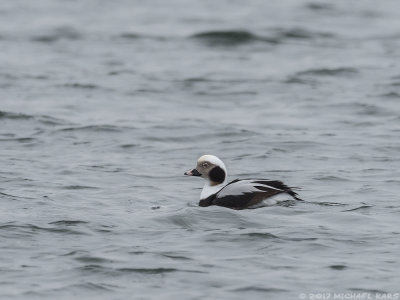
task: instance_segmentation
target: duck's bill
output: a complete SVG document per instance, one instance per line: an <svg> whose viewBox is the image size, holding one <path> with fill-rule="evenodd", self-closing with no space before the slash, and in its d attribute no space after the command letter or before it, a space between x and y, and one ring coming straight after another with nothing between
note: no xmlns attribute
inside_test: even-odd
<svg viewBox="0 0 400 300"><path fill-rule="evenodd" d="M184 173L184 175L191 176L201 176L201 173L196 170L197 169L193 169L191 170L190 170Z"/></svg>

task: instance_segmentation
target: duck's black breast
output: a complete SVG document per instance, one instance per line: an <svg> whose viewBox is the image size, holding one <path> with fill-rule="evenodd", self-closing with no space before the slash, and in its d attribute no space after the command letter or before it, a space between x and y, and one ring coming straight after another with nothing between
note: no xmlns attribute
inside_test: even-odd
<svg viewBox="0 0 400 300"><path fill-rule="evenodd" d="M199 202L199 206L202 207L207 207L212 205L216 205L212 202L215 200L216 196L216 194L213 194L211 195L205 199L200 200Z"/></svg>
<svg viewBox="0 0 400 300"><path fill-rule="evenodd" d="M293 190L280 181L274 181L259 179L247 179L245 180L234 180L221 189L221 190L205 199L199 201L199 206L204 207L214 205L235 209L244 209L258 204L268 198L281 193L286 193L298 200L297 195Z"/></svg>

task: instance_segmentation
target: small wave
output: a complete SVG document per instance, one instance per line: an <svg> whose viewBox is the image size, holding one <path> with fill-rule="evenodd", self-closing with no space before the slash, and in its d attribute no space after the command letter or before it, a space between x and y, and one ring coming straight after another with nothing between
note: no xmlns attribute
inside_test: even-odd
<svg viewBox="0 0 400 300"><path fill-rule="evenodd" d="M3 72L0 73L0 76L2 79L15 81L16 80L20 79L20 77L15 74L9 73L3 71Z"/></svg>
<svg viewBox="0 0 400 300"><path fill-rule="evenodd" d="M347 266L345 265L331 265L328 267L334 270L343 270L347 269Z"/></svg>
<svg viewBox="0 0 400 300"><path fill-rule="evenodd" d="M28 74L23 77L30 79L42 80L46 80L50 79L50 77L45 75L32 75Z"/></svg>
<svg viewBox="0 0 400 300"><path fill-rule="evenodd" d="M63 291L67 291L70 293L74 290L86 290L95 291L103 293L108 292L114 292L114 291L117 286L110 284L101 283L85 282L81 282L81 283L66 285L51 289L45 292L52 292L59 293ZM39 299L46 298L47 293L42 293L33 291L29 291L29 292L24 293L27 297L27 299ZM74 294L74 292L71 293Z"/></svg>
<svg viewBox="0 0 400 300"><path fill-rule="evenodd" d="M299 72L296 73L295 76L346 76L353 75L358 73L358 70L354 68L348 67L343 67L339 68L326 68L312 69Z"/></svg>
<svg viewBox="0 0 400 300"><path fill-rule="evenodd" d="M251 90L245 90L243 91L220 91L222 92L214 91L196 91L195 94L201 96L228 96L233 95L231 96L250 95L257 95L258 93L257 91Z"/></svg>
<svg viewBox="0 0 400 300"><path fill-rule="evenodd" d="M67 185L69 186L64 186L62 187L63 189L74 190L92 189L98 189L98 187L87 186L79 185Z"/></svg>
<svg viewBox="0 0 400 300"><path fill-rule="evenodd" d="M331 175L329 176L323 176L314 178L315 180L326 181L330 181L341 182L348 181L348 179L341 177Z"/></svg>
<svg viewBox="0 0 400 300"><path fill-rule="evenodd" d="M354 103L348 106L354 108L358 110L354 113L357 115L364 116L388 116L392 115L393 111L377 105L362 103Z"/></svg>
<svg viewBox="0 0 400 300"><path fill-rule="evenodd" d="M15 113L11 112L0 111L0 119L32 119L33 117L34 116L19 113Z"/></svg>
<svg viewBox="0 0 400 300"><path fill-rule="evenodd" d="M289 84L296 84L309 85L313 86L317 84L317 81L308 79L306 79L294 76L291 76L284 80L284 83Z"/></svg>
<svg viewBox="0 0 400 300"><path fill-rule="evenodd" d="M112 125L86 125L88 126L69 127L60 129L57 131L83 131L104 132L121 132L124 128L128 128L127 127L123 127Z"/></svg>
<svg viewBox="0 0 400 300"><path fill-rule="evenodd" d="M79 254L87 254L87 251L79 250L73 250L75 251L71 251L67 253L60 255L61 256L73 256Z"/></svg>
<svg viewBox="0 0 400 300"><path fill-rule="evenodd" d="M350 291L365 293L378 294L388 294L388 292L386 291L374 289L355 288L349 288Z"/></svg>
<svg viewBox="0 0 400 300"><path fill-rule="evenodd" d="M313 202L305 201L302 203L311 204L322 206L347 206L348 204L333 202Z"/></svg>
<svg viewBox="0 0 400 300"><path fill-rule="evenodd" d="M196 221L189 217L191 216L189 216L184 215L179 214L175 215L172 215L168 217L169 218L164 221L167 221L174 225L178 226L178 227L187 229L191 229L196 226L194 226L196 222Z"/></svg>
<svg viewBox="0 0 400 300"><path fill-rule="evenodd" d="M131 40L145 39L158 40L164 40L167 38L165 37L140 34L132 32L124 32L126 33L121 33L121 34L117 36L117 38L121 38Z"/></svg>
<svg viewBox="0 0 400 300"><path fill-rule="evenodd" d="M199 83L199 82L201 83L206 82L206 83L215 81L210 78L202 77L188 77L190 78L186 78L182 81L186 84Z"/></svg>
<svg viewBox="0 0 400 300"><path fill-rule="evenodd" d="M115 276L124 274L129 273L136 273L146 275L153 275L169 273L178 272L202 273L206 273L206 272L195 270L191 270L172 268L156 267L158 268L139 268L133 267L115 268L103 266L96 264L90 264L83 266L79 267L78 269L85 272L96 273L100 273L111 274Z"/></svg>
<svg viewBox="0 0 400 300"><path fill-rule="evenodd" d="M281 238L282 240L289 241L299 242L304 241L317 241L318 239L319 238L310 237L296 238L292 238L284 237L286 238ZM318 244L317 245L325 246L326 245Z"/></svg>
<svg viewBox="0 0 400 300"><path fill-rule="evenodd" d="M64 120L45 115L31 115L20 113L8 112L4 111L0 111L0 119L9 120L34 120L46 125L64 125L70 123Z"/></svg>
<svg viewBox="0 0 400 300"><path fill-rule="evenodd" d="M193 259L184 256L178 255L166 254L162 254L160 255L174 260L191 260Z"/></svg>
<svg viewBox="0 0 400 300"><path fill-rule="evenodd" d="M250 237L266 239L275 239L279 238L279 237L273 234L266 232L252 232L248 233L244 233L240 235L245 236L246 236Z"/></svg>
<svg viewBox="0 0 400 300"><path fill-rule="evenodd" d="M120 272L131 273L154 274L159 274L175 272L180 271L184 271L174 268L118 268L120 269L115 269Z"/></svg>
<svg viewBox="0 0 400 300"><path fill-rule="evenodd" d="M2 192L0 192L0 196L4 196L13 199L11 200L18 199L34 199L36 198L26 197L20 196L9 194ZM24 179L22 180L26 180L28 179Z"/></svg>
<svg viewBox="0 0 400 300"><path fill-rule="evenodd" d="M95 273L106 273L113 269L111 269L104 266L99 265L95 264L89 264L77 268L78 270L86 272Z"/></svg>
<svg viewBox="0 0 400 300"><path fill-rule="evenodd" d="M400 75L394 75L396 76L392 76L391 79L396 79L394 80L400 79Z"/></svg>
<svg viewBox="0 0 400 300"><path fill-rule="evenodd" d="M67 121L62 119L51 117L52 116L41 115L34 118L37 120L41 123L47 125L64 125L69 124L71 123Z"/></svg>
<svg viewBox="0 0 400 300"><path fill-rule="evenodd" d="M87 289L92 290L112 291L114 286L106 284L103 284L88 282L84 283L82 283L70 286L69 285L69 289L75 287Z"/></svg>
<svg viewBox="0 0 400 300"><path fill-rule="evenodd" d="M194 34L189 38L200 40L205 42L209 45L215 45L232 46L257 42L277 43L277 39L262 37L245 30L228 30L226 31L207 31Z"/></svg>
<svg viewBox="0 0 400 300"><path fill-rule="evenodd" d="M93 84L74 83L68 83L63 85L65 87L73 88L84 89L99 89L101 88L97 85Z"/></svg>
<svg viewBox="0 0 400 300"><path fill-rule="evenodd" d="M109 71L107 74L110 76L114 76L122 74L131 74L135 73L131 70L122 69L120 70Z"/></svg>
<svg viewBox="0 0 400 300"><path fill-rule="evenodd" d="M82 235L87 233L85 233L80 231L68 229L68 228L47 227L43 227L31 224L22 225L18 225L13 223L9 223L9 224L2 225L1 224L0 229L15 230L21 231L24 233L32 233L43 232L58 233L63 234Z"/></svg>
<svg viewBox="0 0 400 300"><path fill-rule="evenodd" d="M276 288L269 288L254 286L247 286L245 287L237 288L232 291L237 292L259 292L263 293L276 292L287 292L288 290Z"/></svg>
<svg viewBox="0 0 400 300"><path fill-rule="evenodd" d="M147 274L159 274L176 272L180 272L199 273L207 273L207 272L196 270L181 269L171 268L120 268L115 270L122 272L129 272Z"/></svg>
<svg viewBox="0 0 400 300"><path fill-rule="evenodd" d="M275 37L278 41L282 41L288 39L307 39L326 38L332 38L335 36L331 33L323 32L311 31L301 28L283 29L279 28L275 30Z"/></svg>
<svg viewBox="0 0 400 300"><path fill-rule="evenodd" d="M38 140L34 138L22 137L24 138L6 138L0 139L0 142L13 141L22 143L26 143L36 141Z"/></svg>
<svg viewBox="0 0 400 300"><path fill-rule="evenodd" d="M190 38L199 40L204 42L210 46L236 46L244 44L248 44L256 42L260 42L270 44L277 44L285 42L287 40L310 40L324 38L333 38L334 34L327 32L310 31L303 28L276 28L271 30L270 34L267 36L255 34L246 30L236 30L214 31L207 31L194 34L190 36Z"/></svg>
<svg viewBox="0 0 400 300"><path fill-rule="evenodd" d="M372 205L362 205L362 206L351 209L345 210L342 212L349 212L353 211L364 210L369 209L373 207Z"/></svg>
<svg viewBox="0 0 400 300"><path fill-rule="evenodd" d="M89 222L78 220L58 220L60 221L56 221L48 223L49 224L60 225L64 225L68 226L82 224L86 224Z"/></svg>
<svg viewBox="0 0 400 300"><path fill-rule="evenodd" d="M127 95L136 95L138 93L147 93L160 94L164 94L165 92L165 90L164 89L148 88L139 88L132 92L127 93Z"/></svg>
<svg viewBox="0 0 400 300"><path fill-rule="evenodd" d="M189 230L197 229L201 228L209 230L213 230L217 228L220 230L226 228L264 228L263 219L260 224L257 219L253 216L250 218L245 215L244 214L234 210L229 210L216 206L212 206L206 209L203 209L196 206L194 207L189 207L176 211L158 214L153 220L163 225L161 226L176 227Z"/></svg>
<svg viewBox="0 0 400 300"><path fill-rule="evenodd" d="M138 144L121 144L123 145L120 145L118 146L124 149L127 149L136 148L140 145Z"/></svg>
<svg viewBox="0 0 400 300"><path fill-rule="evenodd" d="M287 201L282 201L277 203L276 205L278 206L285 207L291 207L296 206L299 202L299 200L285 200ZM298 188L293 188L294 190L298 190Z"/></svg>
<svg viewBox="0 0 400 300"><path fill-rule="evenodd" d="M32 37L32 41L40 42L45 43L52 43L61 40L77 40L81 38L82 36L80 32L74 28L72 27L67 26L63 26L54 29L50 32L39 35Z"/></svg>
<svg viewBox="0 0 400 300"><path fill-rule="evenodd" d="M328 68L312 69L298 72L293 75L288 76L284 83L291 84L302 84L314 86L319 84L317 79L323 77L342 77L353 76L358 73L358 70L354 68L349 68L343 67L345 68L336 68L330 69Z"/></svg>
<svg viewBox="0 0 400 300"><path fill-rule="evenodd" d="M75 258L75 260L82 262L89 263L106 263L113 262L112 260L104 258L91 256L86 255L84 256L80 256Z"/></svg>
<svg viewBox="0 0 400 300"><path fill-rule="evenodd" d="M138 39L143 37L142 35L135 33L123 33L119 35L119 37L127 39Z"/></svg>
<svg viewBox="0 0 400 300"><path fill-rule="evenodd" d="M334 8L331 4L327 3L321 3L313 2L305 5L305 6L307 9L320 12L321 11L330 11L334 9Z"/></svg>
<svg viewBox="0 0 400 300"><path fill-rule="evenodd" d="M400 98L400 94L396 92L390 92L388 93L382 94L381 97L390 98Z"/></svg>
<svg viewBox="0 0 400 300"><path fill-rule="evenodd" d="M0 196L4 196L8 198L15 199L13 198L18 198L18 197L13 195L1 192L0 191Z"/></svg>

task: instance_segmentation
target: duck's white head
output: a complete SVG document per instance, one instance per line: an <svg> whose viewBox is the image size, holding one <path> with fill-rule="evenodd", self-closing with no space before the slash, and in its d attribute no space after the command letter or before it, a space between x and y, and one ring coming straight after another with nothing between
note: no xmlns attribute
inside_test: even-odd
<svg viewBox="0 0 400 300"><path fill-rule="evenodd" d="M227 181L227 171L225 166L223 162L217 157L213 155L203 155L198 159L196 168L195 168L184 173L185 175L192 176L198 176L208 180L208 186L217 186L222 184Z"/></svg>

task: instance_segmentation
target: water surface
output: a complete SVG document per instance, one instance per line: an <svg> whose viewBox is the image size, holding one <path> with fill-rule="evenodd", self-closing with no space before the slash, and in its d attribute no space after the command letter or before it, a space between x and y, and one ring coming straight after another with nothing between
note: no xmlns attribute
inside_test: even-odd
<svg viewBox="0 0 400 300"><path fill-rule="evenodd" d="M0 295L6 299L71 299L77 297L103 299L297 299L300 293L323 292L399 292L400 185L400 71L399 66L400 30L400 6L397 1L330 2L294 1L123 1L17 1L1 1L0 9L0 199L2 206L0 218ZM236 211L218 207L201 208L197 205L202 179L184 177L183 172L194 166L197 158L206 152L217 155L225 161L231 178L261 177L282 180L292 186L302 187L300 194L307 201L245 211Z"/></svg>

